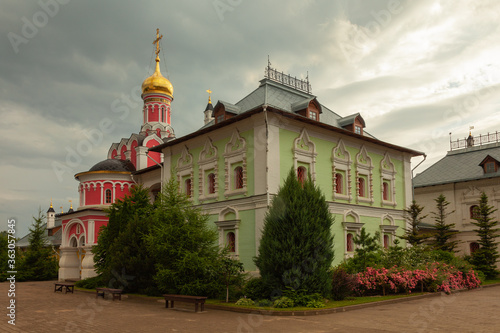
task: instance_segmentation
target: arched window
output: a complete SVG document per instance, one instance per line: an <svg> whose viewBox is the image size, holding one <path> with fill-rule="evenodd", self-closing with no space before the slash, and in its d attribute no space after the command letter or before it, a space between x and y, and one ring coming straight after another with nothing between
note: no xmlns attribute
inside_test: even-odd
<svg viewBox="0 0 500 333"><path fill-rule="evenodd" d="M346 244L347 252L353 252L354 250L353 235L350 233L348 233L346 239Z"/></svg>
<svg viewBox="0 0 500 333"><path fill-rule="evenodd" d="M239 166L234 169L234 171L235 189L239 189L243 188L243 168L240 166Z"/></svg>
<svg viewBox="0 0 500 333"><path fill-rule="evenodd" d="M470 207L470 218L473 219L478 219L480 216L479 211L479 207L476 205L474 205Z"/></svg>
<svg viewBox="0 0 500 333"><path fill-rule="evenodd" d="M108 204L112 203L112 194L111 189L106 189L105 192L105 203Z"/></svg>
<svg viewBox="0 0 500 333"><path fill-rule="evenodd" d="M227 232L226 239L229 252L236 252L236 243L235 236L234 232L229 232L228 234Z"/></svg>
<svg viewBox="0 0 500 333"><path fill-rule="evenodd" d="M306 168L302 166L300 166L297 170L297 177L300 184L303 185L305 181L307 172Z"/></svg>
<svg viewBox="0 0 500 333"><path fill-rule="evenodd" d="M389 235L384 235L383 238L383 244L385 249L387 249L389 246Z"/></svg>
<svg viewBox="0 0 500 333"><path fill-rule="evenodd" d="M342 174L338 173L337 172L335 176L336 188L336 193L341 194L343 193L343 178Z"/></svg>
<svg viewBox="0 0 500 333"><path fill-rule="evenodd" d="M211 194L215 193L215 175L214 173L210 173L208 176L208 193Z"/></svg>
<svg viewBox="0 0 500 333"><path fill-rule="evenodd" d="M192 193L191 188L191 179L189 178L185 180L185 192L188 197L191 197Z"/></svg>
<svg viewBox="0 0 500 333"><path fill-rule="evenodd" d="M70 243L70 247L78 247L78 243L76 239L77 238L72 237L74 238L71 238Z"/></svg>
<svg viewBox="0 0 500 333"><path fill-rule="evenodd" d="M164 122L165 114L165 107L162 107L161 112L161 122Z"/></svg>
<svg viewBox="0 0 500 333"><path fill-rule="evenodd" d="M383 185L383 200L387 200L386 201L390 200L389 191L389 186L388 182L385 182L384 180Z"/></svg>
<svg viewBox="0 0 500 333"><path fill-rule="evenodd" d="M469 245L470 250L470 254L472 254L478 250L479 248L479 244L476 242L471 242Z"/></svg>
<svg viewBox="0 0 500 333"><path fill-rule="evenodd" d="M358 178L359 189L358 196L361 197L365 197L365 182L364 178L360 178L362 177Z"/></svg>
<svg viewBox="0 0 500 333"><path fill-rule="evenodd" d="M81 233L81 229L80 224L77 224L76 229L76 234L80 234Z"/></svg>

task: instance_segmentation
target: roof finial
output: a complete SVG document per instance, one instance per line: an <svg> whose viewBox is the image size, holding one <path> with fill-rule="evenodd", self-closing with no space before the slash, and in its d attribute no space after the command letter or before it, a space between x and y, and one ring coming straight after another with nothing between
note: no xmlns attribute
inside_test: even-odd
<svg viewBox="0 0 500 333"><path fill-rule="evenodd" d="M60 206L61 210L61 214L63 214L64 213L63 208L63 206Z"/></svg>
<svg viewBox="0 0 500 333"><path fill-rule="evenodd" d="M212 91L209 89L205 91L209 94L208 104L209 102L211 105L211 95Z"/></svg>
<svg viewBox="0 0 500 333"><path fill-rule="evenodd" d="M157 28L156 33L156 38L153 42L153 44L156 44L156 52L155 50L156 56L156 61L159 62L160 60L159 55L160 51L160 47L159 43L163 36L164 35L159 35L159 28Z"/></svg>
<svg viewBox="0 0 500 333"><path fill-rule="evenodd" d="M73 209L72 204L72 200L69 200L70 204L70 210L72 210Z"/></svg>
<svg viewBox="0 0 500 333"><path fill-rule="evenodd" d="M475 129L474 128L474 126L469 126L469 134L471 137L471 130Z"/></svg>
<svg viewBox="0 0 500 333"><path fill-rule="evenodd" d="M50 208L53 208L52 199L51 197Z"/></svg>

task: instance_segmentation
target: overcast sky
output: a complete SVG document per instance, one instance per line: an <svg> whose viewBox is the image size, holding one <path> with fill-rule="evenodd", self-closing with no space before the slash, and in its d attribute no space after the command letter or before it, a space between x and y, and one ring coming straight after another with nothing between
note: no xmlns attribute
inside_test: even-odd
<svg viewBox="0 0 500 333"><path fill-rule="evenodd" d="M162 35L162 71L174 85L172 124L178 138L202 127L208 89L213 90L212 99L235 103L256 88L263 75L269 54L273 67L304 79L308 72L313 91L321 103L343 116L360 112L366 121L366 130L381 140L425 152L429 158L416 171L422 171L449 151L450 131L453 139L466 137L470 126L474 126L473 135L500 130L500 2L496 0L471 1L316 0L291 0L115 1L47 0L33 1L3 0L0 6L0 146L0 204L1 230L6 230L8 217L17 218L17 236L25 236L40 206L45 213L52 197L57 211L69 209L69 199L78 204L77 184L73 176L105 158L110 144L139 131L142 120L141 103L135 100L142 81L153 72L153 41L157 27ZM83 150L82 142L104 119L111 119L114 128L88 150L81 160L67 158L70 151ZM124 106L129 112L113 112L113 106ZM421 158L414 158L413 164L420 162ZM62 167L55 172L54 165Z"/></svg>

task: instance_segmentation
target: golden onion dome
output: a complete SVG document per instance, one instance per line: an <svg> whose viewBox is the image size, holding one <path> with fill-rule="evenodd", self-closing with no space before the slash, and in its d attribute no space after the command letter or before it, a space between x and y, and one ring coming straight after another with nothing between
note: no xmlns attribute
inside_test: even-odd
<svg viewBox="0 0 500 333"><path fill-rule="evenodd" d="M173 87L170 81L161 74L159 62L160 62L159 56L156 59L156 68L154 74L143 81L142 88L142 94L157 93L165 94L173 98Z"/></svg>

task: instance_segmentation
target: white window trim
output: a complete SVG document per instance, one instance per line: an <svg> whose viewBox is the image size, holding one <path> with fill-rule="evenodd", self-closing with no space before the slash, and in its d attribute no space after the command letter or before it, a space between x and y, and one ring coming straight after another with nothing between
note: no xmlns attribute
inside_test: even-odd
<svg viewBox="0 0 500 333"><path fill-rule="evenodd" d="M207 138L205 145L202 151L200 152L198 164L199 168L199 195L198 197L199 201L214 199L218 199L218 149L212 143L211 139ZM213 170L215 178L214 193L210 194L207 187L208 177L208 171Z"/></svg>
<svg viewBox="0 0 500 333"><path fill-rule="evenodd" d="M193 156L189 152L187 146L184 146L180 157L177 163L177 177L179 185L179 191L182 193L187 194L186 192L185 185L182 179L187 176L191 179L191 195L190 199L194 199L194 177L193 160Z"/></svg>
<svg viewBox="0 0 500 333"><path fill-rule="evenodd" d="M395 223L394 219L391 215L387 214L383 214L381 218L380 231L381 229L381 243L383 247L384 242L384 238L383 240L384 235L388 235L389 237L389 246L392 246L395 238L396 238L396 231L399 227L395 225ZM388 220L390 221L390 225L386 225L384 224L384 220Z"/></svg>
<svg viewBox="0 0 500 333"><path fill-rule="evenodd" d="M225 236L226 232L233 231L235 235L235 252L232 252L231 255L234 258L239 258L239 228L240 222L239 215L237 210L231 207L224 208L219 214L219 220L214 222L218 228L219 236L219 246L224 248L226 241ZM231 212L235 214L235 220L223 220L225 215Z"/></svg>
<svg viewBox="0 0 500 333"><path fill-rule="evenodd" d="M381 206L387 205L390 206L395 207L397 206L396 197L396 176L397 172L395 170L395 166L391 160L388 152L386 152L380 164L381 176L381 189L380 187L381 195ZM389 193L390 197L389 200L384 200L383 193L383 185L384 181L388 182L389 186Z"/></svg>
<svg viewBox="0 0 500 333"><path fill-rule="evenodd" d="M359 214L358 214L352 210L345 210L344 215L343 221L342 223L344 231L344 237L343 241L344 245L344 259L353 258L355 251L349 252L347 250L347 233L351 233L355 235L359 235L361 230L365 223L361 223L360 220ZM348 216L353 216L356 222L346 222ZM357 246L354 243L353 245L355 247Z"/></svg>
<svg viewBox="0 0 500 333"><path fill-rule="evenodd" d="M316 177L315 168L316 158L317 154L315 148L315 144L310 139L307 131L304 127L300 134L294 141L293 149L294 159L294 164L295 174L297 174L297 170L299 166L299 163L309 164L309 171L310 172L312 181L315 182Z"/></svg>
<svg viewBox="0 0 500 333"><path fill-rule="evenodd" d="M346 149L344 143L342 139L340 139L336 147L332 151L332 165L333 191L332 195L333 199L341 199L351 201L352 199L351 164L351 160L350 153ZM345 176L343 190L344 188L344 193L336 193L336 175L337 171L344 171Z"/></svg>
<svg viewBox="0 0 500 333"><path fill-rule="evenodd" d="M372 204L374 203L373 192L373 167L372 160L368 154L366 149L364 145L362 145L360 151L356 156L356 203L361 203L359 202ZM359 179L362 175L366 177L366 187L365 191L366 197L359 197Z"/></svg>
<svg viewBox="0 0 500 333"><path fill-rule="evenodd" d="M224 156L225 160L225 190L224 194L226 198L229 196L241 194L247 194L247 170L246 147L246 140L240 136L239 132L236 128L233 133L230 141L226 144ZM241 163L243 170L243 187L239 189L232 189L235 187L233 174L235 166L233 165Z"/></svg>

